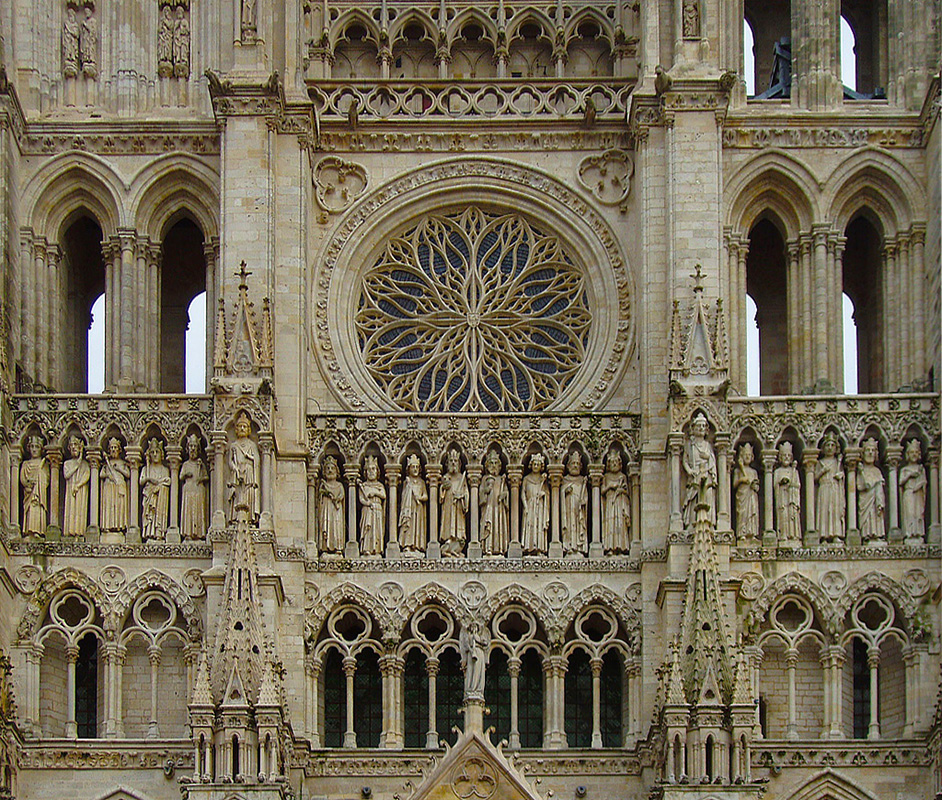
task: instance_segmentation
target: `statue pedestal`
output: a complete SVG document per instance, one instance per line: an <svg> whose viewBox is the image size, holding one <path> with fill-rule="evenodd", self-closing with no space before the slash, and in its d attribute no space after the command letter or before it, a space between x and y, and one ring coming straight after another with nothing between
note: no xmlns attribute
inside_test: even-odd
<svg viewBox="0 0 942 800"><path fill-rule="evenodd" d="M464 733L476 733L483 734L484 698L466 698L464 711L465 717Z"/></svg>

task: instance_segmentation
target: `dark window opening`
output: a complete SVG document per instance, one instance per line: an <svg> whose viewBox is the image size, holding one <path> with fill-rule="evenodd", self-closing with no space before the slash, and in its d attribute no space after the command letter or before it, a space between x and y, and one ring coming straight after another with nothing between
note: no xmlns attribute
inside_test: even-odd
<svg viewBox="0 0 942 800"><path fill-rule="evenodd" d="M324 743L326 747L341 747L346 723L346 679L342 666L342 658L336 650L330 650L325 660L323 670L324 710Z"/></svg>
<svg viewBox="0 0 942 800"><path fill-rule="evenodd" d="M404 745L408 748L425 748L429 717L428 708L428 676L424 654L417 648L411 650L406 658L403 689L404 715Z"/></svg>
<svg viewBox="0 0 942 800"><path fill-rule="evenodd" d="M75 670L75 709L78 738L89 739L98 737L97 715L98 703L98 683L97 638L89 632L79 641L79 652Z"/></svg>
<svg viewBox="0 0 942 800"><path fill-rule="evenodd" d="M870 673L867 656L867 647L862 640L854 638L852 647L853 665L853 739L866 739L868 735L871 711L870 678Z"/></svg>
<svg viewBox="0 0 942 800"><path fill-rule="evenodd" d="M591 746L593 723L592 675L588 655L581 650L573 652L569 659L565 680L565 730L569 747L586 748Z"/></svg>
<svg viewBox="0 0 942 800"><path fill-rule="evenodd" d="M382 731L383 709L383 688L377 655L371 650L363 650L357 657L357 667L354 678L354 728L358 747L375 748L379 746Z"/></svg>

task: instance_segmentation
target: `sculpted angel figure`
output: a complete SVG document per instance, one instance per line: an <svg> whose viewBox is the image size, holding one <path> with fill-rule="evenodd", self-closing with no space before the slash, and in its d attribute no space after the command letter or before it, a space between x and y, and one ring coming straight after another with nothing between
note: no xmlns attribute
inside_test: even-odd
<svg viewBox="0 0 942 800"><path fill-rule="evenodd" d="M708 508L709 517L712 523L716 523L716 500L717 470L715 454L711 443L707 440L708 424L706 417L702 413L698 413L691 423L689 436L684 448L682 465L687 478L683 517L685 527L691 526L695 520L695 509L698 504L705 504Z"/></svg>
<svg viewBox="0 0 942 800"><path fill-rule="evenodd" d="M63 463L63 474L65 485L64 511L62 535L66 537L84 536L88 523L88 503L91 468L84 456L84 441L75 435L69 437L68 443L70 458Z"/></svg>
<svg viewBox="0 0 942 800"><path fill-rule="evenodd" d="M128 524L128 482L130 475L130 468L122 456L121 441L113 437L108 440L107 454L102 463L101 472L101 520L100 527L103 532L125 532Z"/></svg>
<svg viewBox="0 0 942 800"><path fill-rule="evenodd" d="M733 473L733 486L736 502L736 528L737 538L741 541L755 540L759 533L759 476L752 464L754 460L754 450L751 443L746 442L739 448L737 463Z"/></svg>
<svg viewBox="0 0 942 800"><path fill-rule="evenodd" d="M628 480L623 471L623 460L618 450L612 450L608 455L606 461L606 469L601 481L602 511L602 533L605 554L617 554L630 552L630 498Z"/></svg>
<svg viewBox="0 0 942 800"><path fill-rule="evenodd" d="M27 441L27 452L29 457L22 462L20 469L20 481L23 491L23 502L22 531L24 536L31 535L44 537L48 523L48 490L50 479L49 464L43 453L43 439L37 435L31 435Z"/></svg>
<svg viewBox="0 0 942 800"><path fill-rule="evenodd" d="M447 454L447 471L442 481L440 492L441 518L441 533L440 537L443 556L463 556L467 537L466 528L466 516L470 494L466 475L461 470L460 452L452 448Z"/></svg>
<svg viewBox="0 0 942 800"><path fill-rule="evenodd" d="M547 550L547 535L550 523L549 492L544 472L545 462L543 454L537 453L531 457L528 474L523 478L521 488L522 520L521 540L523 553L528 555L545 554Z"/></svg>
<svg viewBox="0 0 942 800"><path fill-rule="evenodd" d="M164 454L163 445L159 439L153 438L149 441L145 456L146 462L140 473L140 482L142 493L142 540L146 542L152 540L164 540L166 536L171 478L169 468L164 462Z"/></svg>
<svg viewBox="0 0 942 800"><path fill-rule="evenodd" d="M871 437L863 442L862 451L862 461L857 468L858 524L863 543L886 540L884 514L886 502L885 481L882 471L877 463L879 453L877 441Z"/></svg>
<svg viewBox="0 0 942 800"><path fill-rule="evenodd" d="M384 486L379 480L379 466L376 456L367 456L364 463L364 479L359 486L358 494L361 505L360 532L360 550L362 555L373 556L381 555L384 544L384 526L386 491Z"/></svg>
<svg viewBox="0 0 942 800"><path fill-rule="evenodd" d="M323 460L322 477L319 487L320 505L319 513L321 544L321 553L340 554L344 549L346 527L344 513L344 501L345 493L343 485L339 479L339 466L335 456L329 455Z"/></svg>
<svg viewBox="0 0 942 800"><path fill-rule="evenodd" d="M905 451L906 464L899 469L899 483L901 495L901 519L904 536L911 540L922 540L925 536L925 510L927 481L926 472L922 464L922 455L920 442L913 438L907 445Z"/></svg>
<svg viewBox="0 0 942 800"><path fill-rule="evenodd" d="M510 540L509 523L509 494L505 477L501 472L502 465L498 453L494 450L490 450L485 459L485 473L481 482L479 499L481 535L484 555L506 555Z"/></svg>
<svg viewBox="0 0 942 800"><path fill-rule="evenodd" d="M427 540L428 512L428 492L426 483L421 474L422 465L418 456L414 453L407 458L406 467L406 475L403 481L399 512L399 542L403 553L421 554L425 551Z"/></svg>
<svg viewBox="0 0 942 800"><path fill-rule="evenodd" d="M777 516L777 530L782 544L796 545L801 543L801 530L800 513L801 491L799 472L794 460L792 443L785 441L779 445L778 465L773 473L775 505Z"/></svg>
<svg viewBox="0 0 942 800"><path fill-rule="evenodd" d="M586 555L588 551L587 532L587 510L588 496L587 479L582 473L582 459L579 451L572 451L566 463L566 473L562 479L560 516L561 536L564 554L579 554Z"/></svg>
<svg viewBox="0 0 942 800"><path fill-rule="evenodd" d="M183 6L178 6L175 13L172 32L172 51L173 69L175 77L188 77L190 69L189 58L190 36L190 23L186 11Z"/></svg>
<svg viewBox="0 0 942 800"><path fill-rule="evenodd" d="M207 489L209 480L207 467L200 454L200 438L195 434L191 434L187 440L187 460L181 465L180 478L182 482L180 532L182 541L205 538L208 507Z"/></svg>
<svg viewBox="0 0 942 800"><path fill-rule="evenodd" d="M831 431L825 435L822 445L821 454L815 466L816 499L815 520L822 544L843 542L845 537L845 478L838 440Z"/></svg>

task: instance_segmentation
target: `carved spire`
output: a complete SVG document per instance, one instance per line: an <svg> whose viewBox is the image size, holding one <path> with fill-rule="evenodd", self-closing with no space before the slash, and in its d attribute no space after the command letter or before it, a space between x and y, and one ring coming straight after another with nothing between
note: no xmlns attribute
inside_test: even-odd
<svg viewBox="0 0 942 800"><path fill-rule="evenodd" d="M679 301L674 301L672 312L671 339L671 386L673 394L694 395L703 395L706 388L708 394L722 394L728 383L728 338L722 302L718 299L714 310L704 299L704 275L701 265L697 263L695 272L690 275L694 279L693 298L686 311L682 310Z"/></svg>
<svg viewBox="0 0 942 800"><path fill-rule="evenodd" d="M672 658L669 671L667 697L667 705L680 706L687 704L683 689L681 662L679 655L679 645L676 639L672 643Z"/></svg>
<svg viewBox="0 0 942 800"><path fill-rule="evenodd" d="M209 666L205 651L201 656L198 668L191 699L191 706L213 706L213 701L210 687Z"/></svg>
<svg viewBox="0 0 942 800"><path fill-rule="evenodd" d="M247 703L258 696L264 666L270 658L259 609L261 600L258 588L258 573L255 548L250 529L244 520L240 520L231 538L223 594L223 607L216 633L211 670L211 686L214 698L218 701L229 701L230 688L235 685Z"/></svg>
<svg viewBox="0 0 942 800"><path fill-rule="evenodd" d="M695 509L694 539L688 570L681 628L681 657L683 661L683 682L685 695L689 703L701 703L711 682L719 703L729 704L732 694L732 666L722 606L718 567L713 539L714 526L711 521L709 504L701 501Z"/></svg>

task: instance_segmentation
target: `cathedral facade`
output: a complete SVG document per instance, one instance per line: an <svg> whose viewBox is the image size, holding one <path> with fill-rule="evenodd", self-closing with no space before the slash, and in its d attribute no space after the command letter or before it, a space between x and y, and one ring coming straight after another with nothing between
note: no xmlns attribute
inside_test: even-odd
<svg viewBox="0 0 942 800"><path fill-rule="evenodd" d="M9 0L0 14L0 798L99 800L550 800L920 800L942 797L940 432L942 139L939 0L546 0L456 4L448 0ZM854 35L854 84L841 72L840 25ZM93 306L104 323L103 347L88 338ZM206 342L205 365L192 357L194 334ZM205 297L205 331L192 309Z"/></svg>

